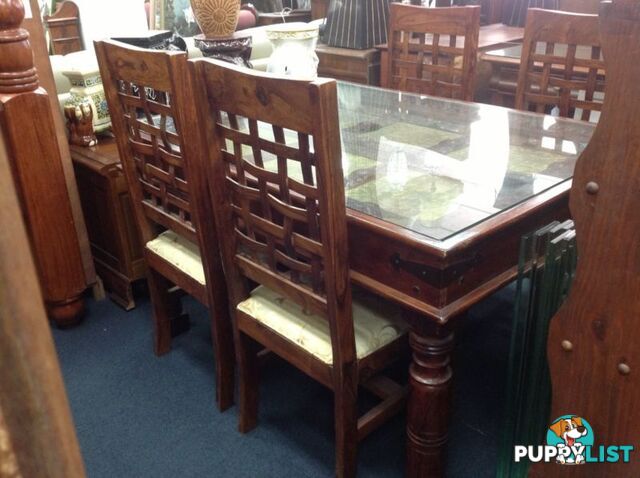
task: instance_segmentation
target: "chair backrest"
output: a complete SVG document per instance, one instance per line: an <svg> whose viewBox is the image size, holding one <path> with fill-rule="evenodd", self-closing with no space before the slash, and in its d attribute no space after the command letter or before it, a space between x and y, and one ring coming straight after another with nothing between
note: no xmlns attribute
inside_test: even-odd
<svg viewBox="0 0 640 478"><path fill-rule="evenodd" d="M65 55L77 51L83 50L82 38L80 28L79 10L77 5L71 0L65 0L57 6L56 11L51 15L44 18L44 22L49 30L52 52L56 55Z"/></svg>
<svg viewBox="0 0 640 478"><path fill-rule="evenodd" d="M304 310L324 316L329 320L335 364L353 361L355 356L347 248L346 213L337 100L337 86L334 80L303 81L275 77L208 59L189 61L194 93L199 107L200 139L192 138L209 153L209 180L225 270L233 308L249 295L247 278L268 287L302 306Z"/></svg>
<svg viewBox="0 0 640 478"><path fill-rule="evenodd" d="M187 119L183 117L182 98L187 89L186 53L145 50L113 41L97 41L95 45L109 108L113 128L129 186L135 212L142 238L145 243L154 238L164 227L198 244L196 230L198 208L206 208L208 193L204 173L199 173L197 161L188 162L184 154L185 146L182 135ZM194 197L202 197L204 205L196 204Z"/></svg>
<svg viewBox="0 0 640 478"><path fill-rule="evenodd" d="M534 109L538 112L548 112L554 106L558 108L560 117L573 117L576 109L582 109L581 120L589 121L592 111L601 111L604 95L604 80L605 64L602 58L598 19L597 15L571 13L530 8L527 18L516 96L516 108L525 110Z"/></svg>
<svg viewBox="0 0 640 478"><path fill-rule="evenodd" d="M388 47L388 85L382 85L390 88L418 93L472 101L474 92L480 18L480 6L431 8L393 3L390 8Z"/></svg>

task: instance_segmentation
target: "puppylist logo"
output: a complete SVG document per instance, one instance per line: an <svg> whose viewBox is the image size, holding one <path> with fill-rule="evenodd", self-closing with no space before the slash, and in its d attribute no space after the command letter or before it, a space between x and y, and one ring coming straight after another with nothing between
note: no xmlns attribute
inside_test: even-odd
<svg viewBox="0 0 640 478"><path fill-rule="evenodd" d="M519 462L523 459L527 459L532 462L549 462L554 461L559 464L566 465L581 465L591 463L629 463L631 453L635 448L631 445L604 445L594 446L594 431L586 419L573 415L563 415L555 420L548 428L546 438L546 446L530 446L516 445L514 451L514 462Z"/></svg>

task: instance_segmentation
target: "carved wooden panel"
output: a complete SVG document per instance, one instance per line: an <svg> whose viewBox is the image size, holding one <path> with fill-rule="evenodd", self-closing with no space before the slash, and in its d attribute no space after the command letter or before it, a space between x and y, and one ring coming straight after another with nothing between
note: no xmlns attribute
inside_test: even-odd
<svg viewBox="0 0 640 478"><path fill-rule="evenodd" d="M640 49L628 47L640 43L640 4L635 0L617 0L600 4L600 32L607 69L607 93L600 121L590 143L577 162L573 183L570 206L575 221L579 256L575 279L568 298L551 322L548 344L548 354L553 390L551 420L568 413L587 419L593 428L595 445L637 445L640 436L640 382L637 377L640 370L640 301L637 294L640 289L640 248L640 216L638 212L640 185L640 151L637 146L640 135L640 82ZM630 463L589 463L580 466L534 465L532 476L544 477L640 477L640 462L632 454ZM599 456L595 447L590 456Z"/></svg>

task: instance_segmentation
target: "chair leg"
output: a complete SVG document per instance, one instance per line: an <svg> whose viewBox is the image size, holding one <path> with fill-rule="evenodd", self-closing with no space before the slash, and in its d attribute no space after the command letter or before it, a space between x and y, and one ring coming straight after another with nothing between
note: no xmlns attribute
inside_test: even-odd
<svg viewBox="0 0 640 478"><path fill-rule="evenodd" d="M160 356L169 352L171 348L171 341L172 337L171 330L171 319L175 306L174 302L169 291L171 285L167 279L150 268L148 271L148 283L153 309L154 333L154 350L156 355Z"/></svg>
<svg viewBox="0 0 640 478"><path fill-rule="evenodd" d="M357 418L357 379L346 379L335 387L335 422L336 444L336 476L339 478L352 478L356 476L357 464L357 447L358 441Z"/></svg>
<svg viewBox="0 0 640 478"><path fill-rule="evenodd" d="M233 328L231 320L229 316L227 299L217 297L213 307L210 311L211 317L211 333L214 344L216 357L216 400L220 411L224 411L232 406L234 401L235 373L235 358Z"/></svg>
<svg viewBox="0 0 640 478"><path fill-rule="evenodd" d="M259 346L253 339L240 331L238 331L236 344L239 372L239 432L246 433L256 427L257 423L259 396L259 362L258 358Z"/></svg>

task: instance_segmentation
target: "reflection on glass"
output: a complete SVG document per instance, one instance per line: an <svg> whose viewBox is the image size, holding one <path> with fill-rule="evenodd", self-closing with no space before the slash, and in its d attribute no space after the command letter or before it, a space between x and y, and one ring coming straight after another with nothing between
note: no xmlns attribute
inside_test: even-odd
<svg viewBox="0 0 640 478"><path fill-rule="evenodd" d="M452 101L344 83L339 83L339 102L345 182L348 207L437 240L444 240L491 216L571 178L576 160L590 139L594 127L587 123L527 113L485 105Z"/></svg>

